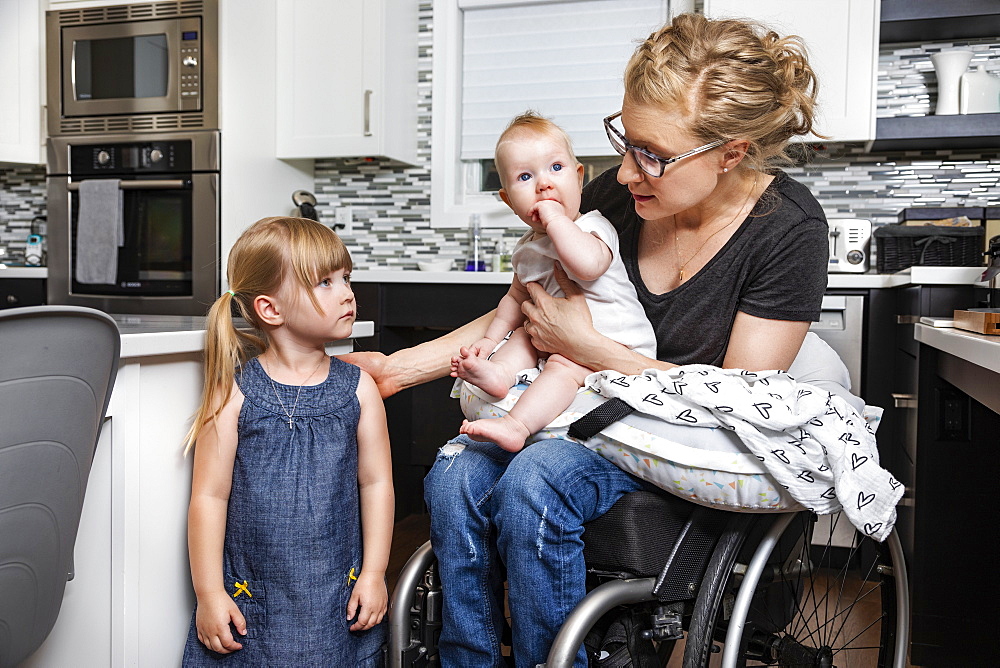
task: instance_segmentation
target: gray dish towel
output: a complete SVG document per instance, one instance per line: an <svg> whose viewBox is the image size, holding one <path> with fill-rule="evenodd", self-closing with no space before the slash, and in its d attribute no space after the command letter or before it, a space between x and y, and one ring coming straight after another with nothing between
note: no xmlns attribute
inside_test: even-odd
<svg viewBox="0 0 1000 668"><path fill-rule="evenodd" d="M88 284L115 284L117 280L118 248L124 244L123 195L118 179L81 180L79 187L79 210L75 251L75 277L78 282Z"/></svg>

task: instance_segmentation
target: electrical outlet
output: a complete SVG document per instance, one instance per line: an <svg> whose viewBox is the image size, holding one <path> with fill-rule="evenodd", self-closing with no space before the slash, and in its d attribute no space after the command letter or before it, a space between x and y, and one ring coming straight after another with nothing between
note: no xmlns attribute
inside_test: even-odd
<svg viewBox="0 0 1000 668"><path fill-rule="evenodd" d="M341 236L350 234L352 229L353 219L352 210L350 206L342 206L335 209L335 218L334 231Z"/></svg>

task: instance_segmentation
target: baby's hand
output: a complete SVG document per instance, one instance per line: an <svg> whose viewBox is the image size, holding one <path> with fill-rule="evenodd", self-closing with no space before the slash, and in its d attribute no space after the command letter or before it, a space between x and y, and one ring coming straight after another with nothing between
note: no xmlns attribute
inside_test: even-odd
<svg viewBox="0 0 1000 668"><path fill-rule="evenodd" d="M547 227L552 220L558 217L564 217L567 215L564 207L560 202L553 200L541 200L535 204L532 210L532 217L537 220Z"/></svg>
<svg viewBox="0 0 1000 668"><path fill-rule="evenodd" d="M234 639L230 626L230 622L234 625L240 635L246 635L246 621L236 604L224 589L218 592L199 597L196 615L196 627L198 638L206 647L220 654L225 654L242 649L242 645Z"/></svg>
<svg viewBox="0 0 1000 668"><path fill-rule="evenodd" d="M362 571L357 580L352 591L347 607L347 619L351 620L357 615L357 621L350 627L350 631L360 631L370 629L381 622L388 609L388 597L383 573L367 573Z"/></svg>
<svg viewBox="0 0 1000 668"><path fill-rule="evenodd" d="M484 359L487 359L497 345L497 341L487 337L483 337L468 348L462 348L462 357L467 357L472 356Z"/></svg>

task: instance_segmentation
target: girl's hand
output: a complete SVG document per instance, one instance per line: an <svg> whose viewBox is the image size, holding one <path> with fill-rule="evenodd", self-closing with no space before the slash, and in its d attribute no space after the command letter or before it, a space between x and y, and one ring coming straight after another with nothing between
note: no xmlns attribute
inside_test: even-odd
<svg viewBox="0 0 1000 668"><path fill-rule="evenodd" d="M198 638L206 647L220 654L225 654L242 649L242 645L234 639L230 627L230 622L234 625L240 635L246 635L246 621L236 604L225 590L221 590L216 593L198 597L198 602L196 616L196 627Z"/></svg>
<svg viewBox="0 0 1000 668"><path fill-rule="evenodd" d="M573 353L582 340L587 339L590 334L596 334L589 309L582 291L577 284L568 277L560 263L556 262L554 266L554 275L565 295L564 299L550 296L539 283L528 283L526 287L530 295L530 300L523 301L521 309L528 321L524 328L536 350L552 353L560 353L571 359L579 359Z"/></svg>
<svg viewBox="0 0 1000 668"><path fill-rule="evenodd" d="M347 619L352 620L357 613L358 619L350 628L351 631L360 631L372 628L381 622L388 609L388 596L383 573L368 573L362 571L357 580L352 591L347 607Z"/></svg>
<svg viewBox="0 0 1000 668"><path fill-rule="evenodd" d="M530 211L533 220L540 222L546 228L553 219L559 217L566 217L565 208L561 203L555 200L541 200L534 205Z"/></svg>

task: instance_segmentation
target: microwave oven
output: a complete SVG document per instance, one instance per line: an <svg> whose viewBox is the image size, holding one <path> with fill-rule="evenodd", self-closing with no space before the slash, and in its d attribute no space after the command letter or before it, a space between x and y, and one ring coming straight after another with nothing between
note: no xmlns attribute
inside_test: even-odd
<svg viewBox="0 0 1000 668"><path fill-rule="evenodd" d="M47 125L50 136L102 133L191 131L218 128L218 0L177 1L46 11L46 60L48 107Z"/></svg>

